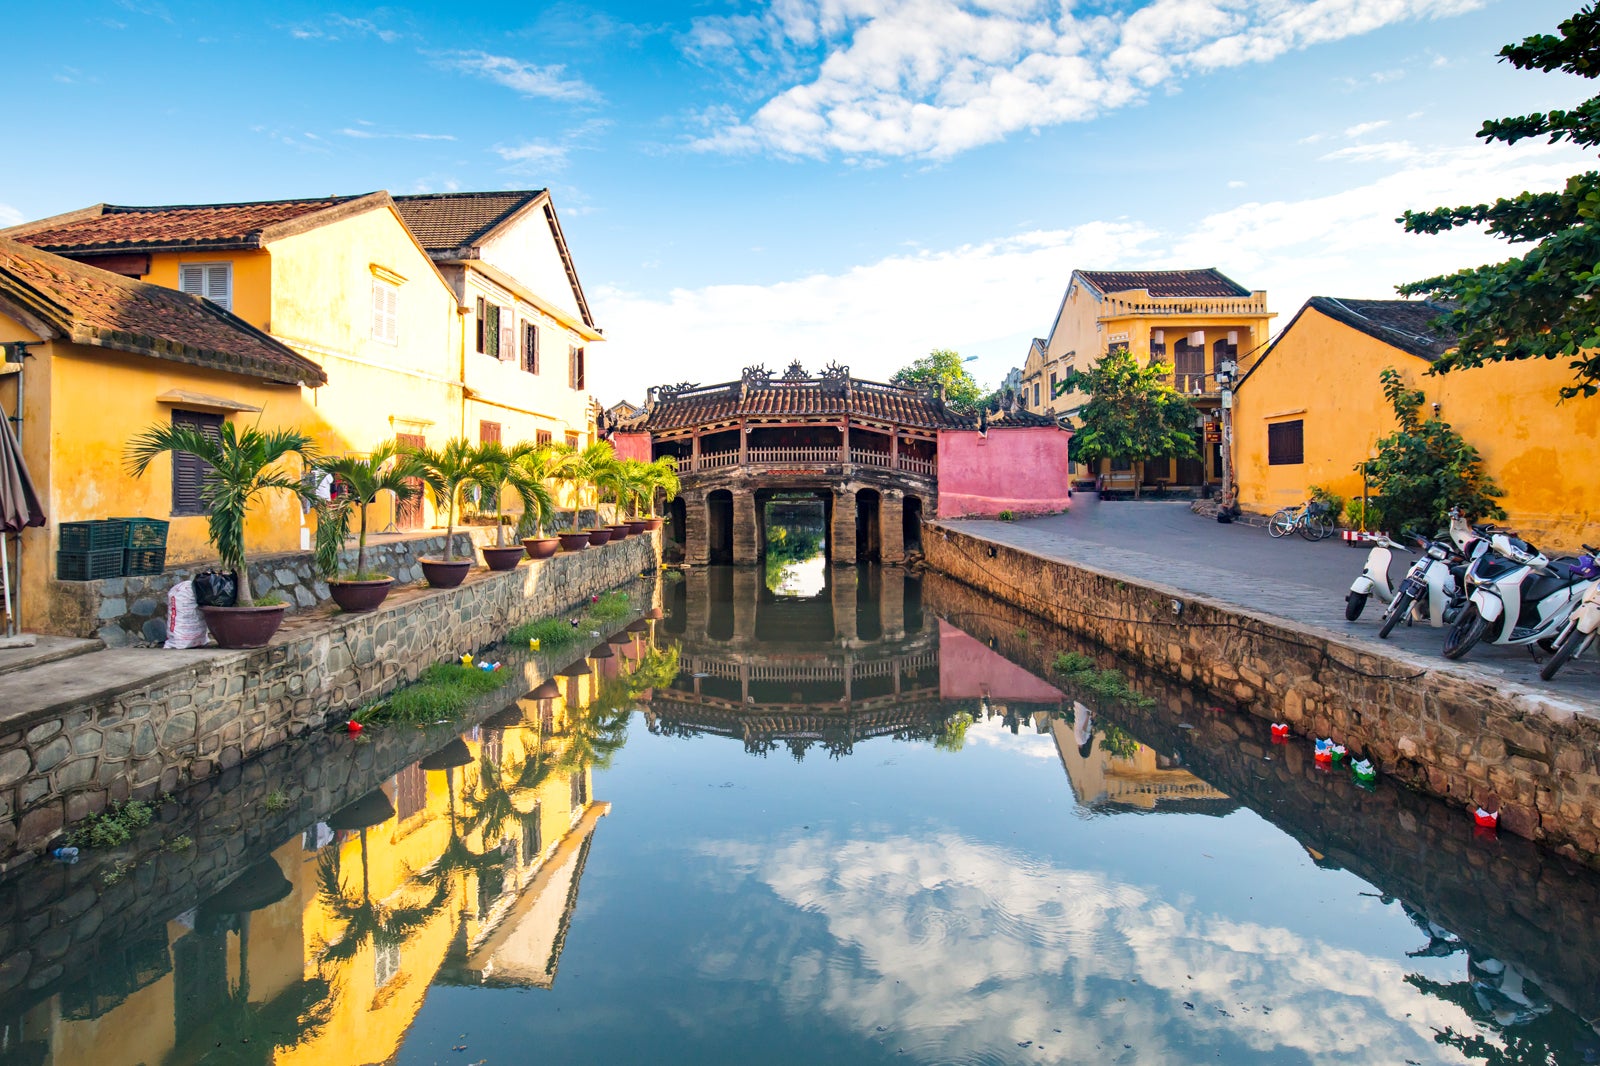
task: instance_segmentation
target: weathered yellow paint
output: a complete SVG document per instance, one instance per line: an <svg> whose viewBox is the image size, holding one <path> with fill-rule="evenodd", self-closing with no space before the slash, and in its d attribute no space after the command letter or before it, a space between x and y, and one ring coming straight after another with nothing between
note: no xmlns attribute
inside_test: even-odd
<svg viewBox="0 0 1600 1066"><path fill-rule="evenodd" d="M1558 403L1558 389L1572 379L1564 363L1541 360L1497 365L1435 377L1427 375L1427 362L1307 307L1238 390L1233 424L1242 506L1265 513L1306 499L1310 485L1322 485L1347 498L1362 494L1362 480L1356 466L1371 455L1374 443L1397 427L1382 392L1378 374L1392 365L1483 455L1485 465L1507 494L1502 501L1510 525L1541 546L1566 551L1597 539L1593 523L1600 514L1600 486L1590 474L1600 429L1600 402L1580 399ZM1271 466L1267 462L1267 424L1295 418L1304 420L1304 464Z"/></svg>

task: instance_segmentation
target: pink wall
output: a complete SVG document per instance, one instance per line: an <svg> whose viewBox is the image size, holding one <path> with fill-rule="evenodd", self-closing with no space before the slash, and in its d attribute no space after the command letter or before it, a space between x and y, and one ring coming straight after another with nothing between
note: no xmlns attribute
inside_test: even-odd
<svg viewBox="0 0 1600 1066"><path fill-rule="evenodd" d="M615 453L619 459L636 459L646 462L652 461L652 442L649 433L617 432L611 438Z"/></svg>
<svg viewBox="0 0 1600 1066"><path fill-rule="evenodd" d="M948 700L988 697L996 701L1053 702L1064 698L1061 692L998 654L974 637L940 619L939 624L940 672L940 698Z"/></svg>
<svg viewBox="0 0 1600 1066"><path fill-rule="evenodd" d="M993 516L1006 509L1019 513L1046 513L1064 511L1069 505L1069 482L1068 444L1071 432L1054 427L994 427L984 437L975 430L942 430L938 436L938 518L978 515Z"/></svg>

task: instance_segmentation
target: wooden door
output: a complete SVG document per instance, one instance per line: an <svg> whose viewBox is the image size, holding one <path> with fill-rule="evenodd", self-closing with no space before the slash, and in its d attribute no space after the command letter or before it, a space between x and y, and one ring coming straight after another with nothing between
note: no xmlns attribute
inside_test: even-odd
<svg viewBox="0 0 1600 1066"><path fill-rule="evenodd" d="M396 527L403 531L417 530L423 527L423 486L421 480L411 478L409 482L415 494L399 504L396 514L395 523ZM401 433L396 435L398 443L402 446L420 448L426 447L425 436Z"/></svg>

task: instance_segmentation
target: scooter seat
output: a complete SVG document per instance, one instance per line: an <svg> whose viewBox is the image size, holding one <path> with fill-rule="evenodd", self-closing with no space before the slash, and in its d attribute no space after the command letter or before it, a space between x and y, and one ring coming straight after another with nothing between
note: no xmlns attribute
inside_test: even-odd
<svg viewBox="0 0 1600 1066"><path fill-rule="evenodd" d="M1556 592L1571 585L1578 579L1571 573L1571 562L1551 564L1549 573L1535 575L1524 585L1522 595L1524 602L1535 603Z"/></svg>

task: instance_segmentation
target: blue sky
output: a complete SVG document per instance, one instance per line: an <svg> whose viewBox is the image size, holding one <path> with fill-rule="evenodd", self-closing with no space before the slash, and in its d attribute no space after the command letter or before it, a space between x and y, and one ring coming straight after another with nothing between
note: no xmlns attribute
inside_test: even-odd
<svg viewBox="0 0 1600 1066"><path fill-rule="evenodd" d="M1575 103L1589 94L1575 79L1515 72L1493 58L1501 44L1553 28L1577 0L808 0L352 7L96 1L32 6L5 16L11 103L0 126L15 155L0 181L0 223L106 202L133 204L225 201L372 191L551 187L594 313L612 341L594 353L594 387L607 402L660 381L718 381L755 362L849 363L862 376L882 377L935 345L961 349L988 383L1024 357L1028 338L1046 333L1071 268L1217 266L1248 287L1266 289L1281 326L1308 295L1385 296L1398 281L1504 255L1480 236L1408 237L1391 221L1401 210L1550 186L1590 163L1567 147L1483 147L1472 137L1483 118Z"/></svg>

